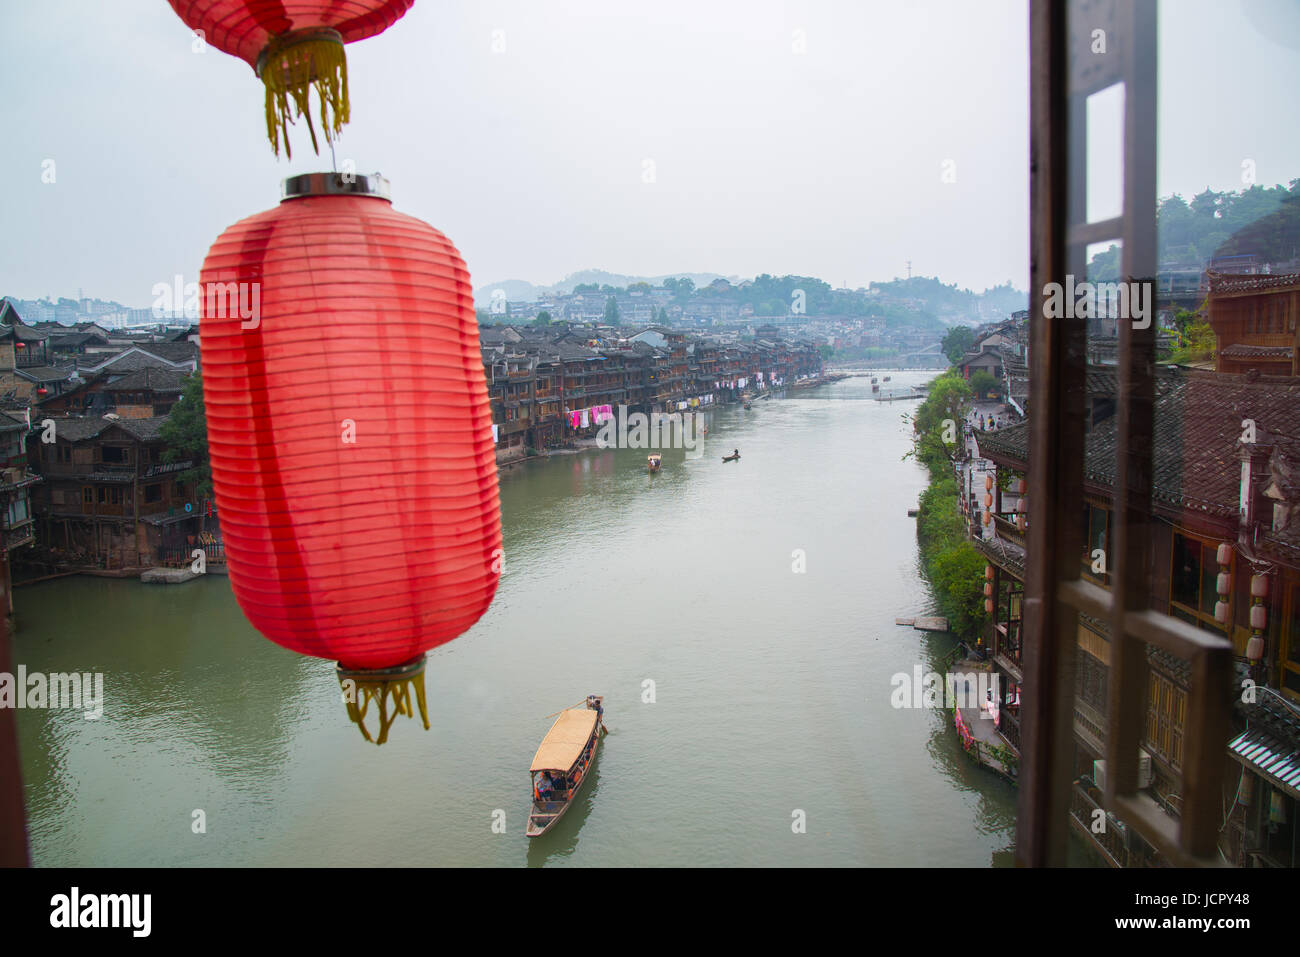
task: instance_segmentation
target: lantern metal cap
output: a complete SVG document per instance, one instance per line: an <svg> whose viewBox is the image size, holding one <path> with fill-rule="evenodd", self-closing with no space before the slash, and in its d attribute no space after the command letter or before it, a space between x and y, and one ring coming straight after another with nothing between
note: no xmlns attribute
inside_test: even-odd
<svg viewBox="0 0 1300 957"><path fill-rule="evenodd" d="M390 185L388 180L379 173L366 174L327 172L301 174L286 178L282 184L282 201L313 196L344 195L371 196L391 201Z"/></svg>

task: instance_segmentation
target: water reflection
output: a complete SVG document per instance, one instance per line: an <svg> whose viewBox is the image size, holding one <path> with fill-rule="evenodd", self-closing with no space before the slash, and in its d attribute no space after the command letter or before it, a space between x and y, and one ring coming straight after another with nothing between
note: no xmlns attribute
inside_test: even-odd
<svg viewBox="0 0 1300 957"><path fill-rule="evenodd" d="M603 753L598 754L591 773L573 805L547 833L537 838L528 839L527 862L528 867L540 867L550 863L558 863L572 856L577 848L581 830L598 799L600 780L600 769ZM604 751L606 742L602 740L600 752Z"/></svg>

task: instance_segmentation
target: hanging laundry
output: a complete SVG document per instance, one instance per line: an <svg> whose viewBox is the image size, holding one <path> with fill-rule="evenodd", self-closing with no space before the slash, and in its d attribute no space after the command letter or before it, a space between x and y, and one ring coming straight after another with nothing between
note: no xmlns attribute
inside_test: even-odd
<svg viewBox="0 0 1300 957"><path fill-rule="evenodd" d="M581 427L586 429L589 425L589 410L585 409L581 413Z"/></svg>
<svg viewBox="0 0 1300 957"><path fill-rule="evenodd" d="M499 426L496 424L492 424L492 432L494 446L498 442L499 438Z"/></svg>

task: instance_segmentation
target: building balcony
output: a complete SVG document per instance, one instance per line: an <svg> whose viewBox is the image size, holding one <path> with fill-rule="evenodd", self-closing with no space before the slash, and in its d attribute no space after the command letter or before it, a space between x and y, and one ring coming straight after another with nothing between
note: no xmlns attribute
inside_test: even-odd
<svg viewBox="0 0 1300 957"><path fill-rule="evenodd" d="M141 475L145 478L150 478L165 474L180 472L193 468L194 464L193 460L178 461L180 462L154 464L147 467Z"/></svg>
<svg viewBox="0 0 1300 957"><path fill-rule="evenodd" d="M1025 532L1019 529L1015 520L1015 513L1007 513L1010 517L994 513L993 518L993 526L998 537L1022 548L1026 546L1027 524Z"/></svg>
<svg viewBox="0 0 1300 957"><path fill-rule="evenodd" d="M1082 787L1080 782L1076 782L1071 786L1070 799L1070 823L1074 828L1111 867L1117 868L1126 867L1129 856L1127 845L1127 829L1112 817L1105 817L1105 829L1100 833L1093 833L1093 822L1101 819L1105 812L1099 803Z"/></svg>
<svg viewBox="0 0 1300 957"><path fill-rule="evenodd" d="M11 467L0 471L0 490L5 492L30 486L39 483L43 480L42 476L28 472L25 467Z"/></svg>
<svg viewBox="0 0 1300 957"><path fill-rule="evenodd" d="M998 721L998 732L1019 758L1021 751L1021 730L1018 718L1010 713L1004 706L999 712Z"/></svg>
<svg viewBox="0 0 1300 957"><path fill-rule="evenodd" d="M1074 717L1073 728L1075 735L1088 749L1097 754L1104 754L1106 746L1106 716L1076 696L1074 704Z"/></svg>
<svg viewBox="0 0 1300 957"><path fill-rule="evenodd" d="M0 539L5 550L10 550L27 545L33 544L35 540L35 521L30 517L17 523L12 527L3 529L0 533Z"/></svg>

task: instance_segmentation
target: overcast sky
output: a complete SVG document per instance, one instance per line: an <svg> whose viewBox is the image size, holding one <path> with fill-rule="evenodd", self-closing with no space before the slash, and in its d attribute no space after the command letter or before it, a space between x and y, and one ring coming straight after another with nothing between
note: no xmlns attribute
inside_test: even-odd
<svg viewBox="0 0 1300 957"><path fill-rule="evenodd" d="M395 207L443 229L465 256L476 286L511 278L548 284L585 267L646 276L695 270L741 275L798 273L856 287L912 272L979 289L1008 280L1027 285L1027 14L1024 0L885 3L866 0L417 0L411 12L380 36L348 46L352 117L336 156L390 177ZM262 85L244 62L215 50L192 53L190 33L164 0L46 0L2 5L0 75L4 96L1 293L23 298L87 295L148 307L154 283L195 279L207 249L225 227L276 203L283 176L330 167L329 152L314 157L301 124L293 130L294 161L276 160L265 137ZM1167 0L1161 7L1160 193L1241 188L1243 160L1253 160L1257 180L1268 185L1300 176L1300 129L1293 100L1300 83L1300 2L1286 0ZM44 161L54 160L55 182L42 183Z"/></svg>

